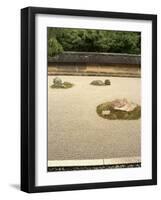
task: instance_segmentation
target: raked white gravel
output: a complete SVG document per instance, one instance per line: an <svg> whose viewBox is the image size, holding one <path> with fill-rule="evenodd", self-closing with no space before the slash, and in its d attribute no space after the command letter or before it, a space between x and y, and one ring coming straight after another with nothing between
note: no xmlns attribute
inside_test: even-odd
<svg viewBox="0 0 161 200"><path fill-rule="evenodd" d="M101 159L105 159L125 157L140 157L141 153L141 120L109 120L99 117L96 112L96 106L104 102L120 98L125 98L140 105L141 87L141 78L124 78L108 77L112 84L109 86L94 86L89 84L92 80L99 79L104 81L107 77L67 76L63 76L59 77L64 81L68 81L74 83L74 87L67 89L52 89L51 87L54 76L48 76L48 160L68 160Z"/></svg>

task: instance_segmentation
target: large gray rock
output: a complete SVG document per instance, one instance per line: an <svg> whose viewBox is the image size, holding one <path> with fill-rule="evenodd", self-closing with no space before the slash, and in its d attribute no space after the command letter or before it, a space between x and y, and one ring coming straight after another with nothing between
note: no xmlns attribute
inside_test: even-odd
<svg viewBox="0 0 161 200"><path fill-rule="evenodd" d="M62 80L58 77L57 77L53 79L53 82L54 86L62 86L63 85Z"/></svg>
<svg viewBox="0 0 161 200"><path fill-rule="evenodd" d="M105 81L105 85L111 85L111 83L109 79L106 79Z"/></svg>
<svg viewBox="0 0 161 200"><path fill-rule="evenodd" d="M99 80L95 80L91 82L92 85L96 85L100 86L105 85L103 81Z"/></svg>
<svg viewBox="0 0 161 200"><path fill-rule="evenodd" d="M123 111L130 112L134 110L137 106L138 105L132 102L128 102L127 99L117 99L113 101L112 100L112 105L113 109Z"/></svg>

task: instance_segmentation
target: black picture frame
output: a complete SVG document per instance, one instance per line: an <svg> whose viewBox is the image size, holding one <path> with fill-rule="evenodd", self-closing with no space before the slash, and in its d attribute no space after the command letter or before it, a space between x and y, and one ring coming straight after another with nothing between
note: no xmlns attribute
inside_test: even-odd
<svg viewBox="0 0 161 200"><path fill-rule="evenodd" d="M74 190L91 189L104 188L121 187L130 186L153 185L157 185L157 16L149 14L133 14L129 13L109 12L102 11L80 10L49 8L32 7L28 7L21 10L21 190L29 193L57 191ZM89 183L80 184L58 185L40 186L42 187L35 186L35 90L36 92L35 83L35 14L47 14L75 16L84 16L97 17L108 18L123 19L148 20L152 21L152 179L146 180L135 180L127 181L111 182Z"/></svg>

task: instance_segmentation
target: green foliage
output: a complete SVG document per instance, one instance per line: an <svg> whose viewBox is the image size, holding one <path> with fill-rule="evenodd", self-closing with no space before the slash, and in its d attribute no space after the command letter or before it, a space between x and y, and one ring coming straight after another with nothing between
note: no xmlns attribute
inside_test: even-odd
<svg viewBox="0 0 161 200"><path fill-rule="evenodd" d="M48 54L49 56L53 56L60 53L64 51L74 51L95 52L102 52L121 53L125 53L140 54L140 50L141 36L139 32L134 32L112 31L99 30L81 29L59 28L48 28Z"/></svg>
<svg viewBox="0 0 161 200"><path fill-rule="evenodd" d="M62 45L58 42L56 38L53 37L49 39L48 42L48 56L52 56L50 57L54 56L63 52L63 49Z"/></svg>

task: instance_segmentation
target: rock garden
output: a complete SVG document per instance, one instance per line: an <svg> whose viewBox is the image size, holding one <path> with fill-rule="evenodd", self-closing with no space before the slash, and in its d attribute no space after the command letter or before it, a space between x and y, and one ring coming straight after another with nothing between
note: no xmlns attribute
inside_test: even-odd
<svg viewBox="0 0 161 200"><path fill-rule="evenodd" d="M111 85L111 83L109 79L107 79L103 82L102 80L94 80L89 84L96 86L104 86Z"/></svg>
<svg viewBox="0 0 161 200"><path fill-rule="evenodd" d="M51 88L62 89L66 89L70 88L74 86L75 85L69 82L65 82L67 81L63 82L61 78L57 77L56 76L53 80L53 85L51 85Z"/></svg>
<svg viewBox="0 0 161 200"><path fill-rule="evenodd" d="M117 99L115 100L110 102L106 102L97 106L96 111L99 116L106 119L113 120L136 120L140 118L141 116L141 106L135 103L131 102L130 102L126 99Z"/></svg>

